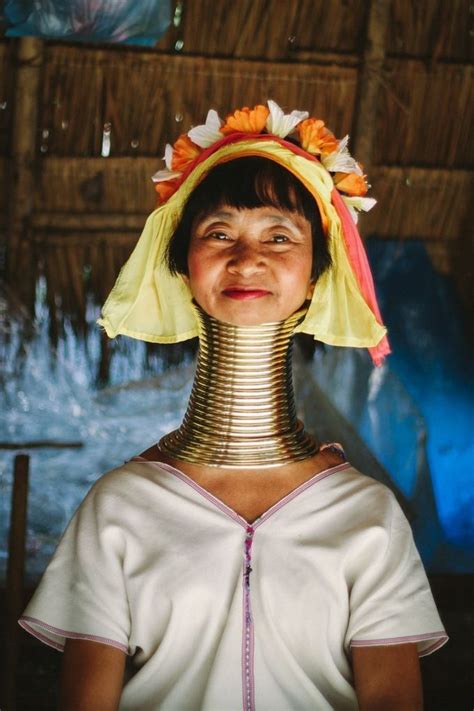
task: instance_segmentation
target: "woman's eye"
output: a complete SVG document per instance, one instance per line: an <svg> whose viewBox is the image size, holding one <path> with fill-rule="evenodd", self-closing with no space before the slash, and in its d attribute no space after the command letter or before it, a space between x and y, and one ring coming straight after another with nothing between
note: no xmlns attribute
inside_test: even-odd
<svg viewBox="0 0 474 711"><path fill-rule="evenodd" d="M208 238L217 240L218 241L224 241L230 239L228 235L226 233L222 232L212 232L207 235Z"/></svg>
<svg viewBox="0 0 474 711"><path fill-rule="evenodd" d="M271 241L278 244L284 243L289 241L289 239L286 235L282 235L278 234L272 236Z"/></svg>

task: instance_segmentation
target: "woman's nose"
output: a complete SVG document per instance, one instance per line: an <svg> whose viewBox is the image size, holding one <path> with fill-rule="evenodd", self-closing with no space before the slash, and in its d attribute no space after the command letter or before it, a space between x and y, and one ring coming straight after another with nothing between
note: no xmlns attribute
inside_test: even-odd
<svg viewBox="0 0 474 711"><path fill-rule="evenodd" d="M246 276L255 273L261 272L265 267L265 260L258 246L238 244L229 259L228 264L228 270L232 273L238 273Z"/></svg>

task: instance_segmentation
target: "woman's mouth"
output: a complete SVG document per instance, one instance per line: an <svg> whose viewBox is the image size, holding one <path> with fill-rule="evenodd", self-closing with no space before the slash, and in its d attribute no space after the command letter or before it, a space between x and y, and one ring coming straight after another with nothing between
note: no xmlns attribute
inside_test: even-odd
<svg viewBox="0 0 474 711"><path fill-rule="evenodd" d="M270 292L260 289L229 288L224 290L223 289L223 294L228 297L233 299L240 300L249 300L263 297L269 294Z"/></svg>

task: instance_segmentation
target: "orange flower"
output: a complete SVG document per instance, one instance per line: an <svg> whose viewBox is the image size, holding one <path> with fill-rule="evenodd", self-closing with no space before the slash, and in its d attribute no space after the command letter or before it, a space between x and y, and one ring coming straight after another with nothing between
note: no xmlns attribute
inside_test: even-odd
<svg viewBox="0 0 474 711"><path fill-rule="evenodd" d="M178 171L182 172L188 164L198 157L202 150L195 144L191 140L186 134L182 134L176 141L173 146L173 151L171 165L171 169L174 171Z"/></svg>
<svg viewBox="0 0 474 711"><path fill-rule="evenodd" d="M315 155L334 153L338 146L338 142L334 135L326 128L322 120L312 118L308 118L298 125L298 131L301 145L303 149Z"/></svg>
<svg viewBox="0 0 474 711"><path fill-rule="evenodd" d="M256 105L252 110L244 106L241 110L237 110L232 114L228 115L224 124L220 129L222 133L227 134L234 132L255 133L260 133L265 126L266 121L269 114L269 109L262 105Z"/></svg>
<svg viewBox="0 0 474 711"><path fill-rule="evenodd" d="M158 203L161 204L167 201L170 196L176 191L177 187L177 181L175 180L169 181L162 181L155 184L155 189L158 195Z"/></svg>
<svg viewBox="0 0 474 711"><path fill-rule="evenodd" d="M368 187L364 176L353 173L348 174L346 173L336 173L334 176L334 183L338 190L347 194L347 195L360 197L365 195L367 193Z"/></svg>

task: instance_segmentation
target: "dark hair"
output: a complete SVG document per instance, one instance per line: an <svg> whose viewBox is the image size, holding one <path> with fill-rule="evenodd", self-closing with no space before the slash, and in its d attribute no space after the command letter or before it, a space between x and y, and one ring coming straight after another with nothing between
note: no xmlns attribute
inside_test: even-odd
<svg viewBox="0 0 474 711"><path fill-rule="evenodd" d="M213 168L191 194L184 207L180 220L170 241L166 257L168 267L171 273L189 274L187 260L190 239L194 222L224 205L240 209L249 209L267 206L298 213L307 219L311 227L313 247L312 271L311 276L315 280L332 265L326 238L323 231L320 213L315 199L303 184L289 171L270 159L258 157L243 157L220 164Z"/></svg>

